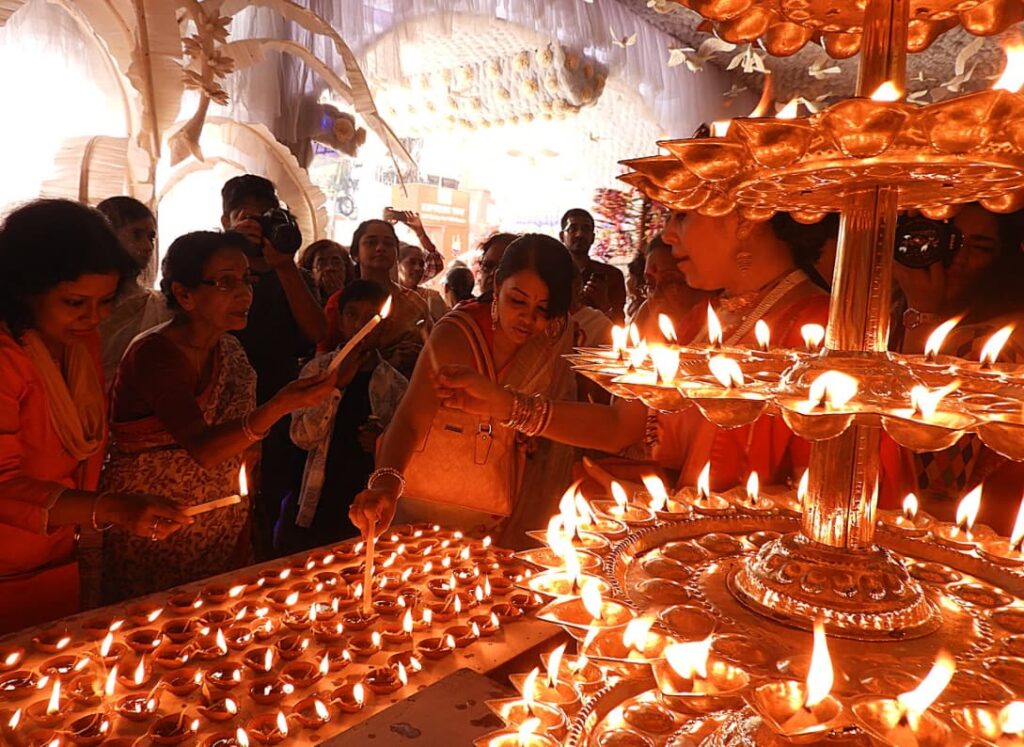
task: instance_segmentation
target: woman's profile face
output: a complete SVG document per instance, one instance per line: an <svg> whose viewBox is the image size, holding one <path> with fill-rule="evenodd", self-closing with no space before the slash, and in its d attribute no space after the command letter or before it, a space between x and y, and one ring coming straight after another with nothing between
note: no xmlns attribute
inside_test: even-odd
<svg viewBox="0 0 1024 747"><path fill-rule="evenodd" d="M735 258L738 248L738 220L735 211L727 216L715 217L705 216L695 212L685 213L674 212L670 217L661 238L672 247L672 254L680 271L685 275L687 284L692 288L709 291L719 290L732 284L739 271Z"/></svg>
<svg viewBox="0 0 1024 747"><path fill-rule="evenodd" d="M961 308L968 304L979 290L979 285L988 270L1003 250L997 217L980 206L971 204L964 207L953 220L954 226L962 232L964 239L962 247L954 256L945 272L946 290L946 303L952 308Z"/></svg>
<svg viewBox="0 0 1024 747"><path fill-rule="evenodd" d="M548 286L534 270L523 270L508 277L498 286L495 301L498 305L498 319L500 327L507 337L520 346L534 335L545 331L549 321L547 315L549 292Z"/></svg>
<svg viewBox="0 0 1024 747"><path fill-rule="evenodd" d="M404 259L399 262L399 279L401 284L406 288L412 289L418 287L422 281L425 273L425 263L423 253L419 248L414 250L410 249Z"/></svg>
<svg viewBox="0 0 1024 747"><path fill-rule="evenodd" d="M95 333L100 322L110 315L120 278L117 272L84 274L73 280L61 282L28 301L32 315L32 328L45 340L62 345L86 338Z"/></svg>
<svg viewBox="0 0 1024 747"><path fill-rule="evenodd" d="M393 230L388 224L381 222L374 222L369 225L361 237L357 248L360 267L389 272L396 264L398 246Z"/></svg>
<svg viewBox="0 0 1024 747"><path fill-rule="evenodd" d="M253 297L248 258L239 248L223 248L214 253L204 265L202 282L195 288L188 289L174 283L175 292L182 309L193 319L221 332L245 329Z"/></svg>

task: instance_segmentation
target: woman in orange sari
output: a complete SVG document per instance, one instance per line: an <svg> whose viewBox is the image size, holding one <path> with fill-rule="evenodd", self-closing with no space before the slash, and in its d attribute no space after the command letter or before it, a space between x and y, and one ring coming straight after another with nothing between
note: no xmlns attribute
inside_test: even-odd
<svg viewBox="0 0 1024 747"><path fill-rule="evenodd" d="M102 531L114 525L148 540L162 539L191 521L166 500L145 494L96 491L107 439L106 414L98 325L110 311L119 284L134 276L134 264L101 214L71 201L47 200L32 203L10 213L0 230L0 634L78 612L80 595L75 528Z"/></svg>
<svg viewBox="0 0 1024 747"><path fill-rule="evenodd" d="M754 344L754 325L761 317L772 327L774 345L800 347L800 327L809 323L826 324L829 295L811 279L814 246L801 246L805 234L789 217L778 217L768 222L749 222L735 213L720 217L675 213L662 233L688 283L693 288L716 292L709 302L718 309L726 344ZM613 401L610 406L569 402L554 402L543 435L547 439L617 454L642 440L647 432L657 432L652 454L665 466L680 469L680 483L692 485L704 464L711 459L715 489L724 489L740 483L755 468L763 479L781 482L801 475L809 454L809 445L793 436L780 418L763 417L751 426L726 431L710 424L692 409L675 415L654 414L656 428L648 428L648 410L638 402ZM508 420L516 402L516 393L498 387L467 368L447 367L438 375L438 397L449 407ZM675 322L680 341L706 341L706 307L701 305Z"/></svg>

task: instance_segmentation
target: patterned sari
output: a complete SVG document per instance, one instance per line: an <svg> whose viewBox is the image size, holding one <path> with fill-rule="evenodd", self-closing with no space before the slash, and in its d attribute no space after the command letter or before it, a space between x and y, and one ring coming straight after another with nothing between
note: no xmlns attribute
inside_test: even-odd
<svg viewBox="0 0 1024 747"><path fill-rule="evenodd" d="M103 591L107 603L142 595L228 571L250 560L248 528L249 502L245 499L238 505L198 515L193 525L158 543L112 528L105 541ZM210 470L204 468L183 448L177 444L155 415L137 421L112 423L112 445L108 464L102 478L103 490L156 494L175 500L180 506L190 506L236 494L242 455L228 459ZM196 399L209 426L240 419L255 406L256 375L236 337L224 334L219 344L210 381Z"/></svg>

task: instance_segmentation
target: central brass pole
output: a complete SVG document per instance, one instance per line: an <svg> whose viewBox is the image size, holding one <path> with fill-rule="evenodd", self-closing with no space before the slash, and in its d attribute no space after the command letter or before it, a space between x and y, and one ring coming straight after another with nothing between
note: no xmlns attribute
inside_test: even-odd
<svg viewBox="0 0 1024 747"><path fill-rule="evenodd" d="M842 213L826 340L826 352L884 354L888 347L893 254L898 195L895 187L879 186L849 195ZM812 540L831 547L859 550L870 548L874 533L879 469L880 427L854 426L836 438L812 444L809 491L803 502L802 533ZM892 82L901 93L905 91L906 49L909 0L869 0L866 8L857 93L867 98L886 82Z"/></svg>

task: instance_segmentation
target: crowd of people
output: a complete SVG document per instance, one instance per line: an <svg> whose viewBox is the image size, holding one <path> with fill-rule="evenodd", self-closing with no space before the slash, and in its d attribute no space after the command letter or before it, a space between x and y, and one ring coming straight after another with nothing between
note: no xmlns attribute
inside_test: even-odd
<svg viewBox="0 0 1024 747"><path fill-rule="evenodd" d="M145 205L127 196L110 197L94 208L61 199L31 202L5 216L0 232L0 633L177 585L403 522L434 521L517 548L549 517L584 455L604 458L598 479L617 473L626 482L653 468L680 485L692 484L709 459L716 490L741 484L754 469L765 482L792 483L807 466L809 447L774 416L731 431L712 426L693 409L671 414L650 411L637 401L616 400L574 373L563 356L578 346L608 344L613 324L634 323L645 339L661 339L658 317L668 315L681 342L706 340L706 306L716 308L727 345L754 344L754 323L765 319L778 346L799 347L802 324L826 324L838 222L804 226L783 213L763 223L732 215L671 214L663 232L634 256L625 271L594 258L595 220L585 209L571 208L562 216L559 237L497 233L482 242L473 266L443 260L415 213L390 210L357 226L348 246L322 239L304 247L270 180L245 174L223 185L221 231L199 230L176 237L161 260L159 291L152 289L157 220ZM1001 216L968 204L948 223L913 229L950 238L934 259L897 263L893 348L918 353L930 329L951 316L963 317L950 349L969 355L991 331L1015 320L1024 310L1014 287L1024 264L1020 216ZM985 479L990 522L1005 529L1007 503L1019 500L1022 471L969 436L947 451L917 457L886 444L882 500L891 504L914 489L934 514L945 515L965 489ZM243 470L250 490L236 505L191 516L189 508L238 493ZM387 305L389 315L342 360L337 352ZM410 227L419 245L400 242L394 223Z"/></svg>

